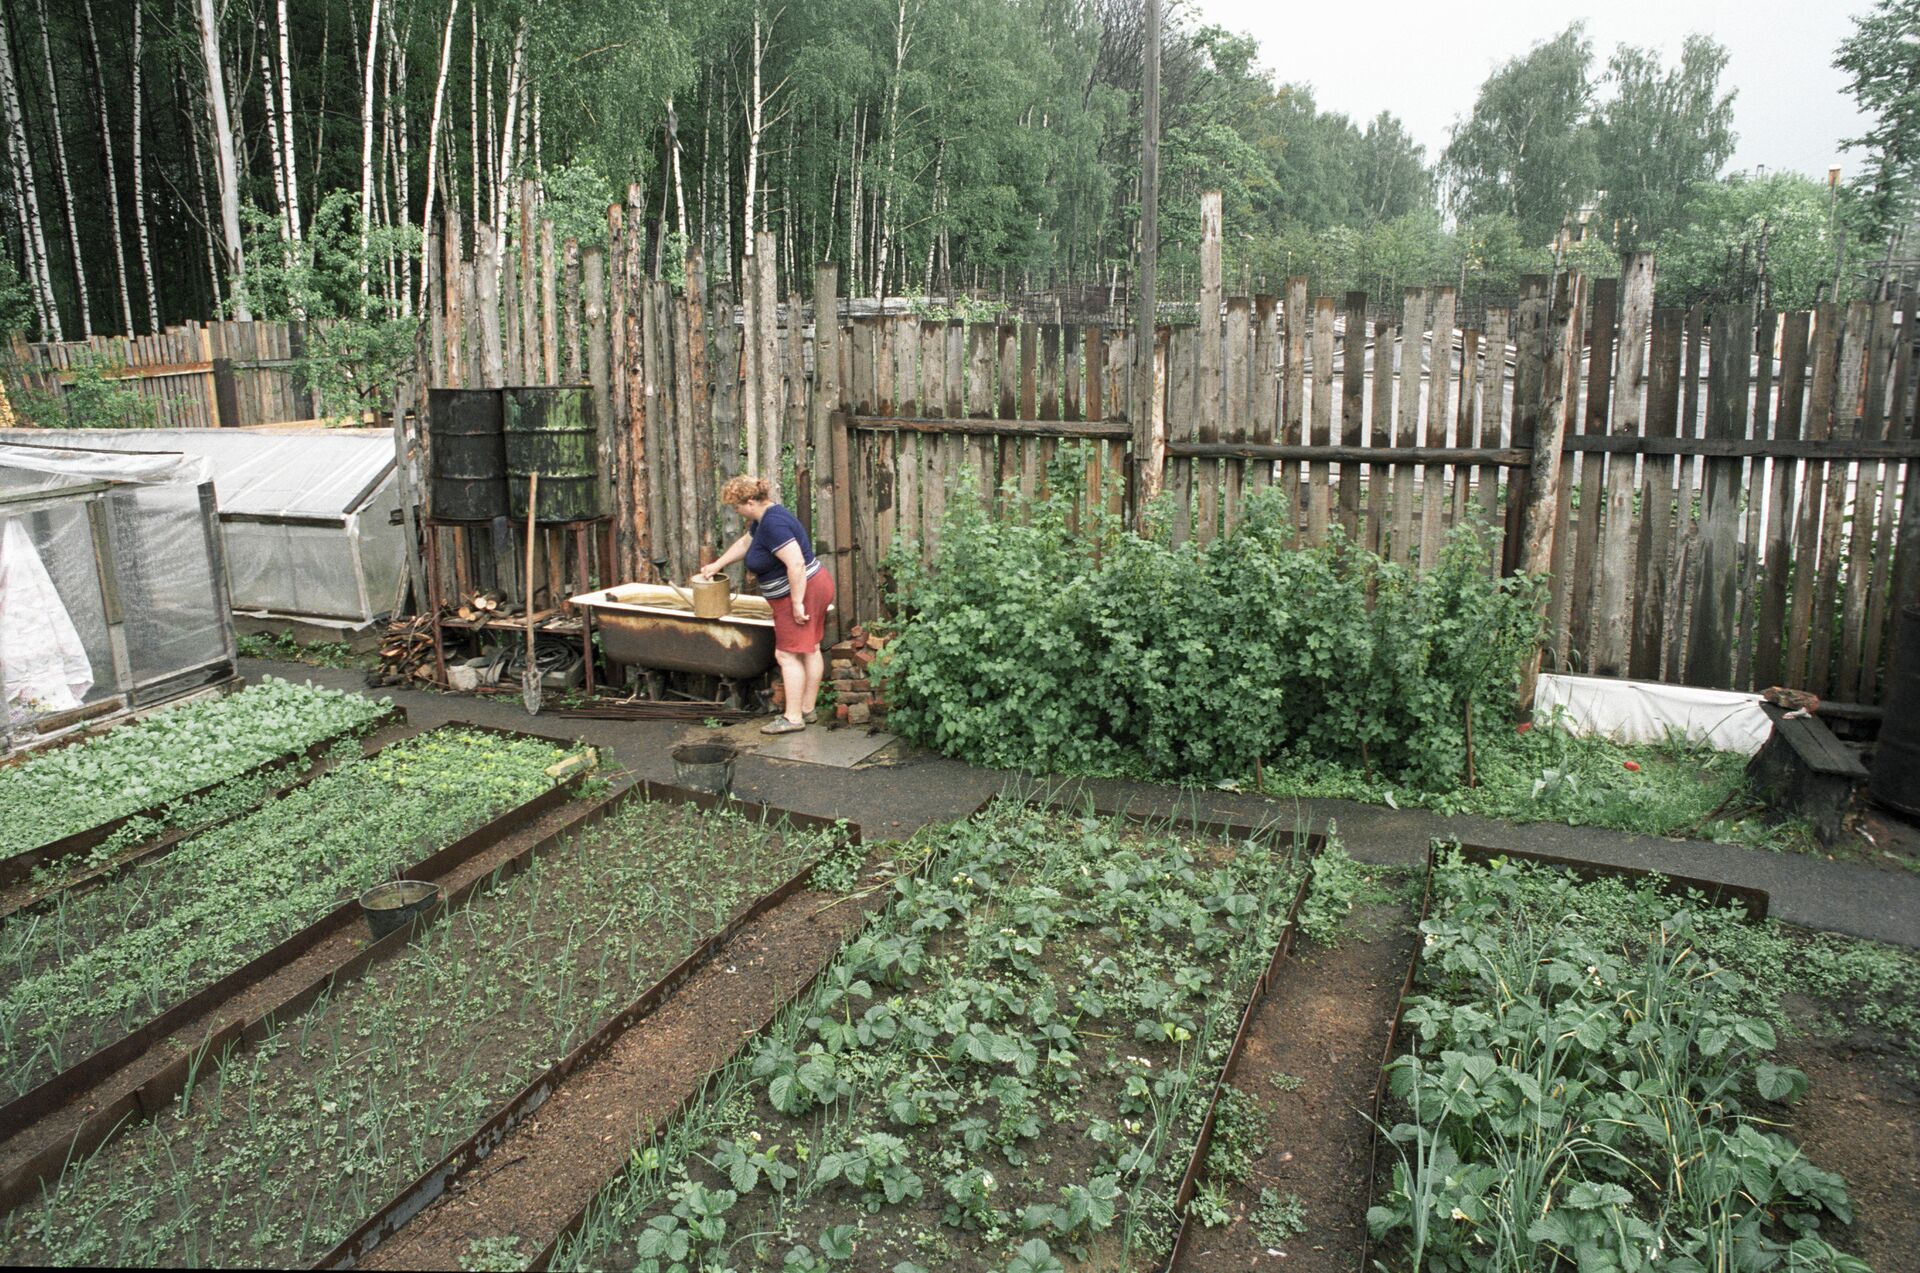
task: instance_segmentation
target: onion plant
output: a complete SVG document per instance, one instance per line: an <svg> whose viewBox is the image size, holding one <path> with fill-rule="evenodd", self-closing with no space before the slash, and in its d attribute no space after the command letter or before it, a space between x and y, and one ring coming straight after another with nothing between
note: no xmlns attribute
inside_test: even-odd
<svg viewBox="0 0 1920 1273"><path fill-rule="evenodd" d="M739 910L830 846L830 835L751 821L737 812L635 799L510 879L497 875L461 909L425 930L406 951L293 1018L177 1100L174 1109L70 1167L37 1207L24 1207L0 1225L0 1260L10 1263L308 1265L479 1125L505 1100L636 997Z"/></svg>

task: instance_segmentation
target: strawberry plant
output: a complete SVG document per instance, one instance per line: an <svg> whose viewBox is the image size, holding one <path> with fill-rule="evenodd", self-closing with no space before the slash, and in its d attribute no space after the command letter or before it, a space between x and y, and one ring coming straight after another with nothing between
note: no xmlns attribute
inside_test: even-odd
<svg viewBox="0 0 1920 1273"><path fill-rule="evenodd" d="M1195 842L1167 831L1047 814L1010 800L934 836L925 868L896 884L892 902L791 1007L708 1088L698 1106L635 1152L632 1169L606 1191L579 1239L561 1254L563 1267L817 1268L824 1233L840 1233L859 1268L1059 1268L1063 1258L1137 1267L1164 1256L1178 1220L1172 1201L1247 991L1270 954L1303 867L1291 838L1273 833L1226 845ZM696 1227L688 1199L730 1193L724 1229ZM776 1180L751 1170L754 1152L791 1147L793 1172ZM1223 938L1202 956L1201 936Z"/></svg>
<svg viewBox="0 0 1920 1273"><path fill-rule="evenodd" d="M365 727L389 705L357 695L268 678L238 693L164 710L91 740L36 754L0 771L0 856L12 855L171 800L328 737Z"/></svg>

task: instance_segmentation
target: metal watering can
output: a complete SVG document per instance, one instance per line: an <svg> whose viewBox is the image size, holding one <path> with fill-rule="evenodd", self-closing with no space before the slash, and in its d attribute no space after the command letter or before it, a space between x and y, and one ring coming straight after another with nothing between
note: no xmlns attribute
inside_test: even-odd
<svg viewBox="0 0 1920 1273"><path fill-rule="evenodd" d="M661 579L689 604L696 618L717 619L727 617L732 611L730 582L725 577L690 580L691 591L672 582L666 571L667 560L662 558L652 562Z"/></svg>

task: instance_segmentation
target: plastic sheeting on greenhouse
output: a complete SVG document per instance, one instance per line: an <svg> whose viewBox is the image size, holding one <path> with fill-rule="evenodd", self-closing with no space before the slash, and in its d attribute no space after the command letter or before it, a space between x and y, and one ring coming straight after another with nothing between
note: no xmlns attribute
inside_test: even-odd
<svg viewBox="0 0 1920 1273"><path fill-rule="evenodd" d="M205 429L161 430L78 430L61 435L89 448L130 452L173 451L200 458L211 465L233 609L248 617L285 618L352 628L366 625L390 611L404 565L404 532L393 522L400 505L391 436L318 429L299 433ZM23 430L0 432L0 441L21 441Z"/></svg>
<svg viewBox="0 0 1920 1273"><path fill-rule="evenodd" d="M234 669L234 639L214 510L211 466L201 459L175 454L125 454L68 446L0 444L0 704L0 750L9 750L231 679Z"/></svg>

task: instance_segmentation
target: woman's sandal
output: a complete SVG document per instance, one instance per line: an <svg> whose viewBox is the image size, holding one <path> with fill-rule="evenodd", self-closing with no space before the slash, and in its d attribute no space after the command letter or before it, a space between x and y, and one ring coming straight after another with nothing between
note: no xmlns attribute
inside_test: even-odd
<svg viewBox="0 0 1920 1273"><path fill-rule="evenodd" d="M805 722L795 722L781 715L762 727L761 732L768 735L778 735L801 731L806 728Z"/></svg>

